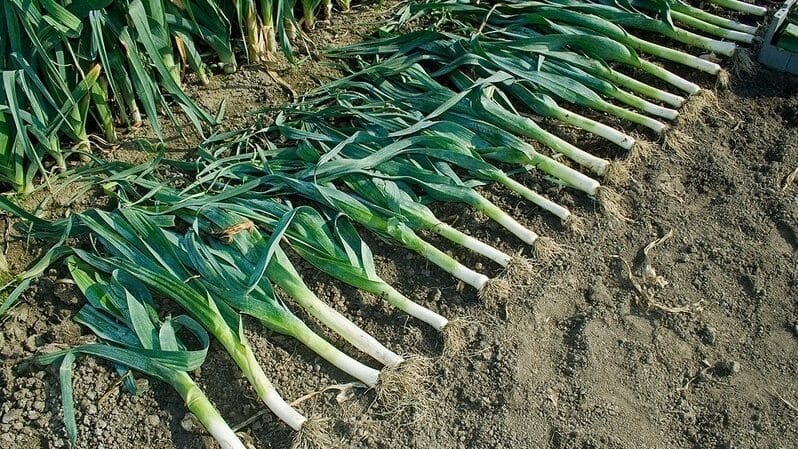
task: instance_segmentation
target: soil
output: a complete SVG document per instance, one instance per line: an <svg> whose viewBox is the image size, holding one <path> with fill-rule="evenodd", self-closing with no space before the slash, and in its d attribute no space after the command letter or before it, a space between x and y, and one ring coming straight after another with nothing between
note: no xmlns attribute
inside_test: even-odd
<svg viewBox="0 0 798 449"><path fill-rule="evenodd" d="M491 307L481 302L472 291L413 253L391 247L364 233L376 257L379 274L408 296L458 322L465 348L444 356L442 335L386 307L376 298L332 280L296 261L309 286L322 298L397 352L431 359L425 392L403 410L386 410L373 391L357 390L353 398L339 404L335 387L298 404L305 413L322 418L341 447L364 448L793 448L798 438L798 182L786 182L798 166L798 78L762 69L732 81L728 90L717 90L717 102L676 128L692 139L683 155L661 147L629 163L631 177L614 187L623 196L629 220L606 218L593 200L530 177L522 180L571 209L583 220L578 233L496 186L482 191L530 228L555 239L566 251L514 286L508 302ZM70 320L81 301L58 269L49 271L0 325L0 445L7 448L43 449L69 447L62 421L57 367L43 369L30 363L30 357L55 343L68 345L87 340L87 331ZM189 415L175 392L153 380L138 397L126 393L109 364L81 357L74 374L80 447L118 449L146 447L159 449L215 447ZM287 448L293 435L268 412L250 421L262 408L228 357L213 344L206 365L193 374L231 425L251 421L240 431L255 448ZM248 337L276 387L289 401L352 381L298 344L247 321ZM213 111L226 98L228 114L224 127L248 126L252 121L251 110L286 100L285 90L265 71L248 68L193 91L193 96ZM483 217L454 206L436 206L437 216L505 251L517 253L524 244ZM311 66L280 72L280 78L300 92L336 72L321 61ZM366 17L358 10L320 31L319 42L347 40L342 31L386 12L375 7ZM12 272L18 272L40 252L34 243L10 242L7 256ZM616 158L621 154L607 144L559 127L557 131L595 154ZM501 274L499 268L445 242L430 239L468 265L491 275ZM354 355L348 347L315 324L314 328ZM132 160L143 155L112 153L108 156ZM665 240L644 254L645 246L664 236ZM692 76L710 89L713 80Z"/></svg>

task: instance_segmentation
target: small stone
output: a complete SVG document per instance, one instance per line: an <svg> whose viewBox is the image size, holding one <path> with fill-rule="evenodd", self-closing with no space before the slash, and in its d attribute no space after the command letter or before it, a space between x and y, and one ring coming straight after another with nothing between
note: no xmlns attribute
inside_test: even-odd
<svg viewBox="0 0 798 449"><path fill-rule="evenodd" d="M741 370L741 366L739 362L731 360L717 362L713 368L714 374L721 377L726 377L731 376L737 374Z"/></svg>
<svg viewBox="0 0 798 449"><path fill-rule="evenodd" d="M32 335L27 338L26 339L23 345L26 351L34 352L37 350L38 346L36 340L36 336Z"/></svg>
<svg viewBox="0 0 798 449"><path fill-rule="evenodd" d="M22 410L18 409L12 409L3 416L1 422L4 424L9 424L20 419L22 415Z"/></svg>
<svg viewBox="0 0 798 449"><path fill-rule="evenodd" d="M160 425L160 419L158 416L154 415L148 415L146 419L146 421L147 425L155 427Z"/></svg>
<svg viewBox="0 0 798 449"><path fill-rule="evenodd" d="M601 280L597 280L591 284L589 288L587 293L587 297L588 301L592 304L606 304L612 302L612 296L605 284Z"/></svg>
<svg viewBox="0 0 798 449"><path fill-rule="evenodd" d="M705 344L710 345L714 345L717 340L717 332L715 328L710 326L705 326L700 332L701 341Z"/></svg>
<svg viewBox="0 0 798 449"><path fill-rule="evenodd" d="M181 420L180 425L183 429L189 432L191 432L193 429L195 425L195 419L193 415L189 413L185 415L183 419Z"/></svg>

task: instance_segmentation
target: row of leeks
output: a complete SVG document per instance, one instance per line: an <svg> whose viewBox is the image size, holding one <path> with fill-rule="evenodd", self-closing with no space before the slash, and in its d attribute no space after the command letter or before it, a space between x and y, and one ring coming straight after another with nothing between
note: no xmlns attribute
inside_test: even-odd
<svg viewBox="0 0 798 449"><path fill-rule="evenodd" d="M249 62L260 63L272 59L275 51L282 51L294 61L291 43L295 39L297 22L311 27L317 13L329 18L333 0L66 0L9 0L0 3L0 184L27 193L34 189L36 175L47 178L51 169L62 170L66 168L65 157L74 151L89 151L94 134L103 136L99 142L116 142L116 127L137 127L146 118L158 138L164 137L159 115L167 115L180 131L172 109L177 105L200 135L222 118L223 109L213 116L186 94L183 84L185 76L191 71L203 85L208 83L214 66L224 73L231 73L237 70L236 41L242 38ZM340 8L349 9L349 0L339 0Z"/></svg>
<svg viewBox="0 0 798 449"><path fill-rule="evenodd" d="M268 63L277 50L293 59L292 43L300 34L299 27L312 28L317 16L330 17L334 0L102 0L98 1L36 0L13 0L0 4L0 66L3 80L0 86L0 181L19 191L32 191L36 175L47 177L49 170L65 168L66 140L79 151L89 150L92 133L102 133L105 141L114 142L118 125L137 126L146 116L157 137L163 136L158 114L173 115L171 107L177 104L200 134L223 116L223 108L214 117L185 94L181 81L190 69L202 83L207 83L213 64L228 74L236 69L235 40L242 39L249 62ZM629 31L651 32L725 57L739 51L736 43L751 44L757 28L704 11L679 0L598 0L514 1L498 3L451 1L408 2L400 16L408 20L440 11L504 43L535 39L542 35L576 35L588 38L604 36L632 49L727 78L718 64L632 35ZM699 87L645 60L636 58L620 62L661 78L690 94L696 93ZM635 79L603 66L580 69L606 79L619 87L644 87ZM762 8L748 6L736 0L716 0L726 6L762 16ZM340 10L350 9L350 0L337 0ZM680 98L666 95L665 102L674 107ZM604 56L588 53L601 61ZM605 62L618 62L608 56Z"/></svg>
<svg viewBox="0 0 798 449"><path fill-rule="evenodd" d="M314 419L308 420L281 398L262 369L244 336L241 314L250 316L272 331L291 336L336 367L376 391L380 402L389 407L408 405L421 389L427 361L420 358L405 358L393 352L321 300L308 288L278 243L284 239L296 253L326 274L385 299L386 303L426 323L444 333L453 326L446 318L410 300L378 276L370 250L343 216L332 220L310 207L295 208L263 195L247 195L247 190L213 196L200 194L190 195L156 185L146 206L124 207L111 213L93 210L56 222L46 222L26 214L5 199L0 199L0 208L26 218L36 238L59 239L57 256L45 257L47 266L67 255L72 276L89 301L92 313L105 300L95 287L85 287L87 277L105 285L104 278L122 282L134 293L121 295L129 304L133 299L145 302L152 320L157 320L153 297L167 298L180 305L191 318L215 338L236 363L265 405L294 430L302 444L323 447L327 438ZM119 349L93 345L41 356L38 361L48 364L63 358L62 372L72 363L74 354L84 353L103 357L168 382L184 396L191 410L219 441L233 441L234 436L211 406L182 373L167 371L160 352L174 349L151 342L130 343L129 339L108 339L108 334L119 335L121 326L132 326L137 333L141 331L141 322L114 303L105 310L116 315L97 324L96 313L76 317L106 342L125 345L124 351L145 351L129 361L117 355ZM379 371L346 355L312 330L276 295L272 281L311 316L385 367ZM67 246L64 239L87 235L99 243L91 251ZM67 428L73 429L69 422L72 416L70 378L61 378ZM137 187L153 188L152 182L141 179ZM191 401L183 394L190 389ZM132 191L120 189L120 196ZM114 324L116 330L102 330ZM39 274L44 268L33 268Z"/></svg>
<svg viewBox="0 0 798 449"><path fill-rule="evenodd" d="M506 179L521 191L545 201L475 154L447 152L446 146L457 147L458 141L441 133L429 137L417 136L392 142L360 131L347 136L332 128L317 128L310 122L297 123L292 126L284 122L276 126L248 132L226 134L206 142L208 153L195 182L204 189L213 189L222 185L241 184L236 188L265 195L298 196L342 214L382 238L417 253L453 276L476 289L485 300L500 300L507 292L506 279L492 279L465 266L420 236L418 231L429 231L471 250L506 268L511 278L528 273L530 263L522 257L512 256L439 220L424 203L431 201L460 203L484 214L532 247L534 253L544 259L560 250L552 240L541 236L521 224L505 211L475 190L475 183L459 179L452 166L463 167L488 179ZM271 139L277 136L292 139L279 146ZM235 152L219 158L211 155L231 152Z"/></svg>
<svg viewBox="0 0 798 449"><path fill-rule="evenodd" d="M561 250L552 240L526 227L475 189L480 184L497 183L567 223L575 222L572 212L512 178L534 168L556 183L594 196L607 211L620 216L613 192L591 176L613 179L623 175L624 167L587 152L548 131L524 111L555 119L600 136L629 151L642 143L637 138L573 111L571 107L598 110L662 135L686 98L640 81L621 70L636 70L657 77L689 96L701 91L697 85L639 56L643 52L714 74L722 73L718 64L632 36L617 24L656 33L726 55L737 47L677 28L671 20L697 28L697 19L720 27L722 19L701 14L677 2L632 2L622 9L598 3L516 1L491 6L459 2L424 3L409 7L410 15L441 9L472 33L424 31L389 37L329 53L334 56L374 58L373 64L308 96L303 104L285 110L274 125L216 135L203 143L194 184L180 191L167 188L148 178L116 177L123 206L112 212L92 210L52 224L28 215L0 197L0 207L23 217L36 236L58 241L31 272L16 279L21 284L0 307L0 313L10 307L33 276L66 255L72 276L90 302L76 317L105 342L39 357L43 365L61 360L62 388L70 437L75 438L70 383L74 356L84 353L102 357L170 383L219 442L237 448L241 443L186 373L201 363L210 333L230 355L264 404L309 444L324 444L325 432L282 399L259 364L243 332L242 313L275 332L291 336L364 385L375 388L386 403L396 402L418 386L424 361L396 354L321 300L308 288L280 245L282 241L313 266L332 277L383 298L386 303L455 338L456 324L406 297L379 277L371 254L350 221L395 244L415 252L479 292L486 301L506 296L509 284L529 275L530 261L508 254L445 223L427 205L432 202L461 203L489 217L531 248L532 253L543 260ZM336 348L297 317L275 291L274 284L308 314L384 367L378 371ZM435 233L504 267L506 276L492 279L466 266L425 239L423 233ZM174 301L188 316L161 320L155 297ZM68 124L72 106L89 110L81 90L57 110ZM99 243L90 250L68 246L69 238L87 235ZM668 13L672 27L662 28L663 21L630 11L634 8ZM188 330L204 349L193 351L177 335L181 328ZM102 83L101 70L94 67L82 90L89 92ZM154 83L169 79L180 88L163 57ZM293 208L286 198L299 196L316 205ZM551 151L539 151L525 139L533 140ZM740 24L735 33L751 32ZM325 8L329 2L307 2Z"/></svg>
<svg viewBox="0 0 798 449"><path fill-rule="evenodd" d="M719 64L635 37L616 24L657 34L724 55L733 55L737 45L705 37L631 10L646 6L698 25L681 16L698 17L715 27L725 24L742 34L753 30L678 2L638 2L623 8L596 3L559 0L550 2L518 1L492 4L456 1L411 3L399 14L404 22L434 12L445 13L437 26L455 31L424 30L388 36L328 52L329 56L359 61L352 75L325 85L282 113L273 127L253 128L212 137L203 144L203 160L195 183L205 189L234 185L271 195L297 195L345 215L382 238L412 250L479 291L484 298L501 295L502 285L459 263L418 235L421 230L434 233L472 250L514 272L528 264L459 231L436 217L426 204L432 202L458 202L484 214L530 246L535 255L544 258L560 250L552 240L530 230L473 189L481 183L498 183L566 222L577 222L568 209L512 179L517 170L537 169L554 182L593 196L612 217L626 218L615 193L592 176L615 182L628 175L627 166L592 154L551 133L526 112L557 120L607 139L627 151L646 144L633 136L578 113L570 108L592 109L661 135L675 148L679 142L667 122L676 119L687 98L624 74L631 70L648 73L691 97L701 92L700 86L640 56L641 51L722 77ZM537 142L549 151L538 151L525 138ZM511 165L509 173L496 165Z"/></svg>
<svg viewBox="0 0 798 449"><path fill-rule="evenodd" d="M575 109L590 109L659 135L674 149L683 153L686 138L668 124L681 115L678 109L688 101L705 102L700 86L642 57L642 52L725 78L719 64L633 36L618 24L656 34L728 56L736 51L737 45L703 37L639 13L631 11L632 7L655 9L670 16L676 11L735 27L742 32L754 31L677 2L635 2L626 9L601 4L568 0L544 2L516 1L488 5L455 1L411 3L400 15L402 24L435 12L442 14L437 26L452 31L423 30L385 36L356 45L330 50L327 55L359 61L352 75L326 85L307 97L295 113L325 129L324 136L342 124L386 139L384 146L414 136L429 136L442 128L460 140L444 147L450 154L461 149L472 152L480 158L537 169L556 182L597 198L609 213L624 218L615 196L592 175L612 183L628 176L627 164L605 160L549 132L534 116L549 118L599 136L628 151L649 145L629 134L578 113ZM505 176L489 180L501 183L564 220L570 218L570 211L538 195L520 191ZM630 72L644 73L677 90L676 94L642 81ZM550 151L551 157L537 151L522 139L533 140ZM587 175L559 161L558 155L567 158ZM460 129L452 132L452 123Z"/></svg>
<svg viewBox="0 0 798 449"><path fill-rule="evenodd" d="M554 0L542 1L514 0L507 2L476 2L453 0L426 0L408 4L399 14L400 19L394 25L400 27L411 21L436 13L459 26L493 37L513 40L548 35L569 35L604 36L639 52L721 77L721 82L728 82L726 74L719 64L639 36L634 33L653 35L722 57L735 56L745 57L747 50L738 45L754 43L758 28L707 12L679 0L626 0L619 2L607 0ZM642 59L642 66L636 68L658 77L666 75L654 65ZM692 94L698 87L666 76L666 81Z"/></svg>

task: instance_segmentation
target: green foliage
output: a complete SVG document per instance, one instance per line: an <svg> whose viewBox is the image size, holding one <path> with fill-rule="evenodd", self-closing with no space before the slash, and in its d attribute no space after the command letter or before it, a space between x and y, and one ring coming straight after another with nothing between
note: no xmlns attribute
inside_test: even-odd
<svg viewBox="0 0 798 449"><path fill-rule="evenodd" d="M73 366L77 355L90 355L113 362L123 372L131 369L170 384L180 391L188 383L202 396L194 399L208 401L185 373L200 367L204 361L209 344L208 334L197 322L186 316L171 318L162 321L158 316L153 298L144 284L122 271L116 270L109 275L99 272L72 256L67 262L72 277L88 302L76 313L75 320L88 328L100 339L101 343L80 345L64 351L45 354L35 358L36 362L43 365L60 362L60 373L61 395L65 426L70 440L74 446L77 439L77 428L72 386ZM186 330L199 345L199 349L191 349L179 336L181 330Z"/></svg>
<svg viewBox="0 0 798 449"><path fill-rule="evenodd" d="M225 73L236 71L235 40L239 34L244 41L250 63L270 62L275 52L282 51L294 61L291 41L299 36L296 30L300 22L311 29L317 12L329 15L330 1L309 0L298 5L295 0L238 0L221 2L217 0L10 0L0 4L0 185L9 185L15 191L29 192L35 188L35 178L66 167L65 159L70 153L90 151L92 134L101 132L106 141L115 142L115 126L139 126L146 118L158 137L162 137L161 113L172 119L172 106L178 106L200 134L217 120L188 97L181 85L189 69L203 84L208 82L212 67L217 61Z"/></svg>

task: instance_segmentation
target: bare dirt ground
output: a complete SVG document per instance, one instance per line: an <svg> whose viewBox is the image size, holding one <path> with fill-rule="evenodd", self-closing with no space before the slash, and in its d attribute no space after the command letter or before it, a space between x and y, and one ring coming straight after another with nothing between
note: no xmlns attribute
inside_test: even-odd
<svg viewBox="0 0 798 449"><path fill-rule="evenodd" d="M677 129L693 138L684 156L660 148L631 165L631 177L616 188L625 198L630 222L612 222L602 215L593 201L532 178L523 180L566 205L584 219L583 232L574 233L500 188L486 188L485 193L531 228L554 238L568 250L514 289L510 300L496 309L482 305L473 292L415 255L369 238L381 275L404 293L448 317L464 319L466 350L442 358L442 337L435 332L384 307L377 299L324 277L305 264L298 264L312 290L396 351L433 358L427 393L421 406L397 414L383 411L372 392L359 392L353 399L338 405L334 389L299 404L304 412L324 418L343 448L793 448L798 440L798 185L786 181L798 167L798 78L761 69L717 92L717 105L690 123L680 123ZM35 367L26 360L50 343L77 343L85 331L70 320L80 301L53 270L0 325L0 445L7 448L59 448L68 446L61 420L57 370ZM185 411L177 394L155 381L141 397L123 393L117 375L104 363L82 357L74 377L81 448L149 448L165 449L214 447ZM299 345L248 322L250 340L279 391L290 400L351 380ZM266 72L248 68L193 92L212 111L226 97L230 127L246 125L254 108L285 100L287 94ZM232 362L214 347L204 368L194 374L231 424L244 423L261 409ZM438 216L510 253L522 249L523 244L484 218L455 207L436 207ZM240 430L257 448L287 448L292 434L267 412ZM301 90L336 73L321 65L308 73L280 72L281 78ZM36 246L14 243L7 254L12 271L21 269L36 253ZM434 240L467 264L497 275L498 268L453 246ZM603 143L561 129L584 148L606 156L618 153ZM646 262L660 277L656 286L637 276ZM321 29L322 40L345 40L339 27ZM643 247L668 234L668 238L643 257ZM624 260L632 266L634 282L629 279ZM347 20L364 22L360 14ZM709 88L712 80L699 78Z"/></svg>

